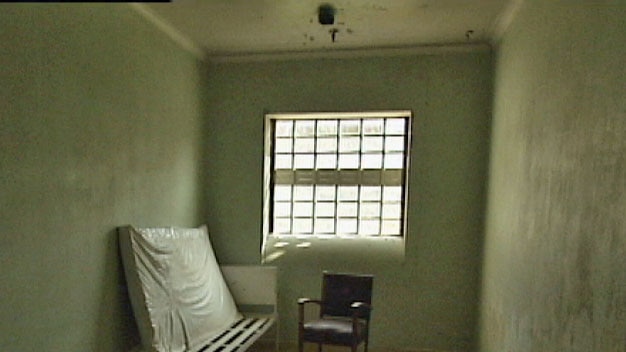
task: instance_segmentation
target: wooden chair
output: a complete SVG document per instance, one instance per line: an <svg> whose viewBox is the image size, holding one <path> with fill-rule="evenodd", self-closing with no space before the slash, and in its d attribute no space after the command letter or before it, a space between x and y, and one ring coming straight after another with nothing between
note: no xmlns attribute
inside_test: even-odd
<svg viewBox="0 0 626 352"><path fill-rule="evenodd" d="M372 293L373 275L365 275L341 274L324 272L322 286L322 300L303 298L298 299L299 311L299 337L298 344L299 352L303 351L304 342L318 343L318 351L322 352L322 345L328 345L349 346L353 352L364 342L364 350L367 352L368 344L370 315L372 308L371 301ZM304 322L305 307L309 303L319 304L319 319Z"/></svg>

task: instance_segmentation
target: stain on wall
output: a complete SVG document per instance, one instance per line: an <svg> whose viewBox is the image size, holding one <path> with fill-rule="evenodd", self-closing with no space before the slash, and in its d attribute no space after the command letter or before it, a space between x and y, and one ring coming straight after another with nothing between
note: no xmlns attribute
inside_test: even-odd
<svg viewBox="0 0 626 352"><path fill-rule="evenodd" d="M626 199L626 102L624 98L626 71L623 61L626 56L625 5L608 2L552 4L526 1L499 46L496 64L494 115L481 314L481 351L626 351Z"/></svg>

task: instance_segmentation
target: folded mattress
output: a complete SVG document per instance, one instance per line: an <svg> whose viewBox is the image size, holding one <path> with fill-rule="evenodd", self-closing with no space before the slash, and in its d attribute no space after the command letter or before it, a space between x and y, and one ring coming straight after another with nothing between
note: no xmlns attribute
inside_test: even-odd
<svg viewBox="0 0 626 352"><path fill-rule="evenodd" d="M143 351L176 352L195 352L200 350L210 341L242 317L239 312L224 280L214 254L206 227L192 228L165 227L161 228L141 228L127 226L119 229L121 253L131 302L141 337Z"/></svg>

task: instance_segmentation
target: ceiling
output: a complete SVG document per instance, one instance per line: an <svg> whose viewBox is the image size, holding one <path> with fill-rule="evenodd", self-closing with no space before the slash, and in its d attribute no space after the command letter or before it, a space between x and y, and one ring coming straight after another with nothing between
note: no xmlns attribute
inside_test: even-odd
<svg viewBox="0 0 626 352"><path fill-rule="evenodd" d="M164 28L177 32L177 36L189 41L200 51L209 55L229 55L259 53L317 51L331 51L337 49L356 49L389 48L490 42L497 35L498 28L514 0L334 0L328 1L296 0L175 0L170 3L153 3L140 5L143 12L147 13ZM321 25L318 20L318 8L324 4L330 4L335 8L334 25ZM331 34L336 31L334 43Z"/></svg>

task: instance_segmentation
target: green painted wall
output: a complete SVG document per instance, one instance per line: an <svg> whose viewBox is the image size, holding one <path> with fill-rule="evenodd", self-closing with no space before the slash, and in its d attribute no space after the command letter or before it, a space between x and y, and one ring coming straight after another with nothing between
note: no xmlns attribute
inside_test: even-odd
<svg viewBox="0 0 626 352"><path fill-rule="evenodd" d="M115 227L127 223L143 225L195 225L201 222L200 159L204 110L200 96L203 73L198 62L142 18L128 5L51 5L1 4L0 9L0 275L0 351L126 351L138 336L130 312L118 255Z"/></svg>
<svg viewBox="0 0 626 352"><path fill-rule="evenodd" d="M526 1L500 45L496 62L494 121L485 249L485 263L481 313L481 350L487 352L512 351L626 351L626 100L624 95L626 91L626 5L623 1L559 2Z"/></svg>
<svg viewBox="0 0 626 352"><path fill-rule="evenodd" d="M262 207L263 125L264 112L313 111L346 111L396 109L412 109L415 117L410 183L409 227L404 262L362 246L363 253L327 255L313 247L307 250L293 251L271 263L279 267L279 294L282 340L292 344L297 337L296 298L304 296L319 297L322 270L366 272L375 274L374 311L371 344L377 350L430 348L442 350L470 350L474 344L480 281L485 185L491 116L491 80L492 64L490 50L481 49L470 52L441 52L432 55L330 59L313 59L213 64L208 72L210 81L207 162L209 176L206 180L207 217L218 259L227 263L260 263Z"/></svg>

